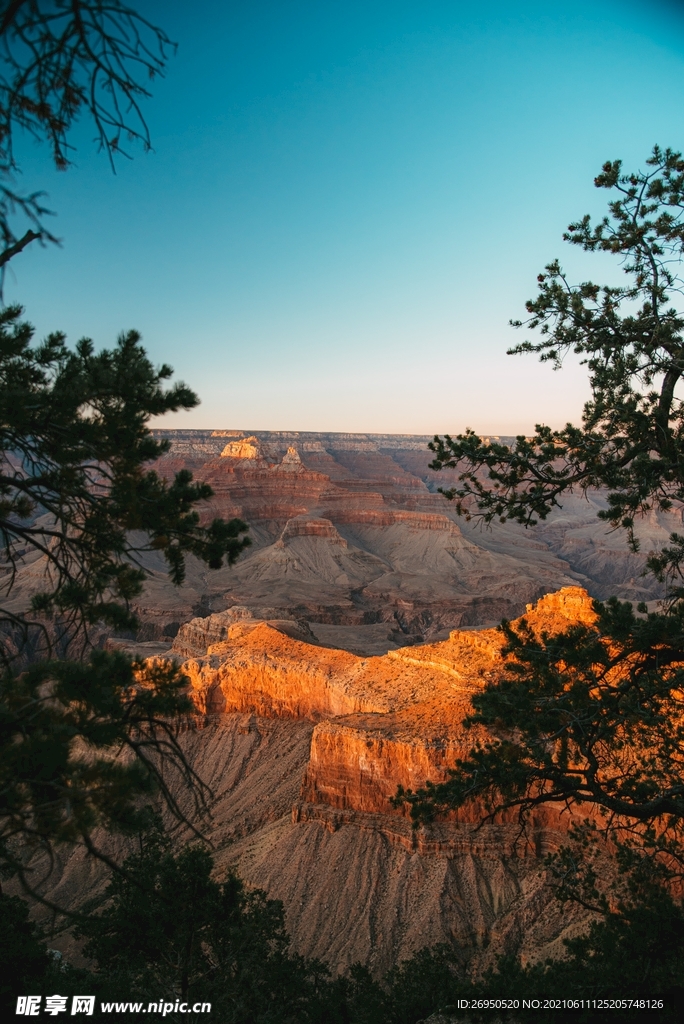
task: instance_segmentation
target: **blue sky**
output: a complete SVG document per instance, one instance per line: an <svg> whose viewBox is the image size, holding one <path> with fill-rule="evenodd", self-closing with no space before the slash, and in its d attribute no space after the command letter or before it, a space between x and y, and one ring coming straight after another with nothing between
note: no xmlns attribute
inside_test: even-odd
<svg viewBox="0 0 684 1024"><path fill-rule="evenodd" d="M165 418L162 425L231 428L455 433L466 426L497 433L530 431L536 421L557 425L578 417L587 391L582 370L571 363L560 373L504 351L518 339L507 320L521 315L543 264L559 255L576 279L615 277L604 257L584 257L560 240L566 223L586 212L601 213L606 196L591 184L604 159L622 158L628 167L642 166L654 142L684 150L684 4L637 0L553 3L374 0L252 0L248 3L151 1L136 4L180 45L146 110L155 152L119 162L115 176L94 149L88 125L77 133L76 166L61 175L50 168L47 150L27 141L21 151L25 187L47 189L63 248L30 249L12 262L5 299L21 302L41 335L54 328L110 346L121 329L138 328L154 361L167 361L203 398L194 412Z"/></svg>

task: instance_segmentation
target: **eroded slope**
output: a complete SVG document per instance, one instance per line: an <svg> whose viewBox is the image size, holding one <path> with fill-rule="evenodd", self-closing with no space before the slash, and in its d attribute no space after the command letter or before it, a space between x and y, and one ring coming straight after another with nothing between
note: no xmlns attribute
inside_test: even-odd
<svg viewBox="0 0 684 1024"><path fill-rule="evenodd" d="M581 925L582 913L561 911L546 888L541 856L559 846L569 824L559 808L546 807L533 817L524 836L514 819L481 825L473 811L418 831L389 801L399 784L413 788L445 777L445 771L470 749L478 734L461 728L473 694L502 670L502 635L496 630L453 632L448 640L365 659L305 640L297 623L242 621L228 625L227 636L185 664L198 705L206 714L207 727L188 738L195 762L217 788L215 836L221 865L236 864L244 877L285 902L288 926L300 952L321 957L340 969L359 959L380 972L427 943L455 941L474 965L485 966L498 953L518 951L530 959L551 953ZM527 611L528 621L551 632L594 617L589 596L577 587L545 597ZM250 775L223 760L221 738L237 713L253 750ZM286 741L291 729L301 739L306 729L310 744L290 748L286 762L272 745L269 756L261 748ZM278 814L271 793L288 791L292 805ZM263 820L245 824L251 812Z"/></svg>

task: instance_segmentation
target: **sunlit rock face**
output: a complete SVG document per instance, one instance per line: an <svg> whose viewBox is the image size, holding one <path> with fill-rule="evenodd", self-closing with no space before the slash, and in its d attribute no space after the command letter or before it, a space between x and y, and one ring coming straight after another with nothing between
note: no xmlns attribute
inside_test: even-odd
<svg viewBox="0 0 684 1024"><path fill-rule="evenodd" d="M456 942L475 970L492 963L496 954L519 951L528 960L551 954L583 924L582 912L561 910L546 887L542 856L560 847L571 817L560 807L546 806L531 817L525 833L512 813L480 826L480 809L472 807L417 832L390 800L399 785L415 789L429 780L440 781L486 732L462 727L473 694L501 673L503 637L499 630L453 631L445 641L391 651L383 656L361 657L325 646L305 623L240 619L227 624L227 636L214 643L216 615L195 625L195 644L208 643L204 653L184 663L196 704L208 725L187 741L220 790L214 813L220 864L235 864L246 879L284 900L289 928L299 952L322 957L340 969L360 959L379 974L421 946L442 941ZM525 611L528 623L551 634L573 623L595 621L591 598L581 588L568 588L546 596ZM251 753L235 765L234 740L222 747L220 737L233 721L251 740ZM287 787L291 803L275 810L259 773ZM243 825L233 820L237 806Z"/></svg>
<svg viewBox="0 0 684 1024"><path fill-rule="evenodd" d="M255 436L232 441L227 443L221 452L221 457L228 457L238 459L244 459L255 460L265 458L265 454L264 447Z"/></svg>
<svg viewBox="0 0 684 1024"><path fill-rule="evenodd" d="M485 733L479 729L464 730L462 722L471 709L471 697L501 674L503 635L497 630L453 631L446 641L391 651L382 656L364 658L319 644L312 626L294 621L262 621L216 615L189 623L174 641L178 652L193 641L196 652L205 643L205 653L184 663L197 707L205 713L253 712L265 717L306 718L316 723L312 736L310 757L302 785L302 800L339 809L386 814L401 813L389 804L399 785L413 789L447 778L447 772ZM529 606L525 618L534 628L553 634L571 623L596 621L590 596L581 588L566 588Z"/></svg>

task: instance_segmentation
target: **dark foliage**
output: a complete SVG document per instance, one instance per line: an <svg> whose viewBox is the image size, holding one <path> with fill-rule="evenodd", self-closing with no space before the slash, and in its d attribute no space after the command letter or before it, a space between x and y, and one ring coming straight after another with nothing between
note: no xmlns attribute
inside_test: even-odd
<svg viewBox="0 0 684 1024"><path fill-rule="evenodd" d="M203 526L195 506L212 492L183 471L169 484L148 467L168 446L153 439L147 425L149 417L197 404L196 396L182 384L164 390L170 367L153 368L134 331L120 338L115 350L96 353L87 339L70 352L62 335L51 335L41 346L31 347L32 327L21 321L19 308L0 310L0 573L5 606L0 612L0 653L5 667L0 681L1 777L0 828L3 861L21 872L24 883L35 891L13 846L22 835L51 855L52 842L81 841L94 853L93 828L132 826L134 801L155 788L178 815L172 783L189 782L199 809L203 802L202 786L186 764L173 732L180 717L191 712L184 679L174 667L143 668L118 655L95 653L84 664L54 659L88 655L88 630L93 626L135 627L130 601L141 591L146 575L139 558L148 550L164 553L173 582L182 583L187 555L198 557L214 569L234 561L249 542L244 522L215 520ZM17 574L26 559L33 559L34 580L43 584L28 606L13 600Z"/></svg>
<svg viewBox="0 0 684 1024"><path fill-rule="evenodd" d="M508 659L503 677L472 697L474 712L464 724L485 724L492 734L491 742L475 747L447 781L410 794L399 793L399 799L409 801L415 821L430 821L441 808L457 807L477 797L492 814L505 807L518 807L523 816L537 805L551 802L602 809L610 828L619 834L630 831L678 858L684 820L684 781L681 774L684 743L682 640L682 606L678 605L667 615L636 616L630 605L613 600L597 606L602 615L596 627L577 625L556 636L536 635L524 621L517 631L508 623L503 624Z"/></svg>
<svg viewBox="0 0 684 1024"><path fill-rule="evenodd" d="M103 1002L139 1002L146 1011L150 1002L203 1001L212 1003L212 1018L231 1024L415 1024L437 1013L460 1020L459 1000L518 1000L518 1008L506 1013L498 1009L469 1011L470 1021L592 1022L604 1019L607 1010L577 1009L523 1010L522 999L578 1000L663 998L664 1006L653 1017L666 1024L679 1020L684 949L680 908L659 886L637 894L639 899L593 925L588 935L568 942L567 959L524 967L513 957L504 958L480 980L469 980L454 948L440 946L419 951L378 983L358 964L336 979L321 964L292 954L283 925L282 906L258 891L248 891L233 874L220 884L212 879L212 857L199 845L174 854L158 828L142 838L140 849L112 879L103 907L82 925L86 953L95 961L89 970L76 969L46 956L45 944L27 922L26 909L18 899L0 901L0 911L11 924L19 922L17 953L26 959L15 975L6 972L4 997L10 1009L22 985L70 996L87 991ZM626 1021L644 1020L644 1010L610 1010L611 1020ZM202 1020L202 1015L169 1013L169 1020ZM127 1012L130 1020L144 1020L142 1013ZM8 948L8 965L15 953Z"/></svg>
<svg viewBox="0 0 684 1024"><path fill-rule="evenodd" d="M15 159L14 138L18 129L48 143L54 165L63 170L70 164L69 133L77 119L86 113L92 121L99 146L107 152L111 161L127 142L141 142L145 149L151 148L149 134L140 104L149 94L149 81L162 74L173 47L165 33L120 0L4 0L0 4L0 245L0 269L34 240L57 241L45 224L46 210L42 193L27 194L16 191L13 180L19 169Z"/></svg>
<svg viewBox="0 0 684 1024"><path fill-rule="evenodd" d="M509 960L484 982L492 993L584 997L667 997L666 1019L676 1019L684 966L684 920L681 901L684 812L684 639L683 536L672 534L669 547L649 555L647 569L668 584L668 599L658 613L615 600L595 604L596 624L573 626L555 637L533 631L524 619L517 629L504 621L506 667L501 678L473 698L473 713L465 723L486 725L492 739L474 747L445 783L397 795L396 803L408 802L416 824L476 799L491 816L505 808L518 808L523 825L533 807L550 802L585 811L588 819L571 830L569 842L548 864L559 898L577 900L598 916L586 935L567 943L565 959L526 969ZM644 512L679 510L684 506L684 404L676 392L684 367L684 316L680 313L684 240L684 162L677 152L655 148L645 173L623 174L619 161L606 163L594 184L614 192L607 217L594 226L588 216L570 226L564 238L586 251L616 254L627 277L624 287L571 284L556 260L539 275L539 296L526 304L530 319L513 326L537 329L542 337L519 345L512 353L535 352L558 368L569 351L581 356L588 369L593 398L585 406L582 425L556 430L538 425L533 437L518 437L513 446L485 441L472 432L433 440L434 469L456 468L459 483L446 493L465 517L533 524L561 504L563 493L597 487L608 490L608 508L599 514L608 526L625 530L633 550L639 549L634 524ZM593 1012L573 1013L567 1018L594 1020ZM623 1014L623 1019L643 1019L643 1010ZM560 1011L549 1020L566 1019Z"/></svg>
<svg viewBox="0 0 684 1024"><path fill-rule="evenodd" d="M679 153L655 147L645 173L622 174L620 161L607 162L595 181L597 187L615 192L608 216L594 226L588 216L570 225L563 238L587 252L607 252L618 256L628 280L622 287L570 283L557 260L549 264L539 276L539 296L526 304L530 319L513 325L540 330L541 340L522 342L511 353L535 352L558 368L569 351L581 356L588 369L593 398L585 406L582 427L568 425L558 432L539 425L532 438L518 437L514 446L485 442L470 430L455 439L436 437L430 446L435 454L433 468L453 467L461 471L460 485L448 492L464 515L529 523L545 518L564 492L591 487L609 488L609 508L598 515L610 524L632 530L635 515L653 509L669 509L684 500L684 406L674 392L684 370L682 339L684 319L676 307L682 282L679 275L684 244L684 162Z"/></svg>
<svg viewBox="0 0 684 1024"><path fill-rule="evenodd" d="M32 598L34 613L59 612L63 630L72 636L76 627L102 621L123 629L135 624L127 603L140 593L146 574L138 559L144 551L158 550L165 556L174 584L183 582L186 555L193 554L214 569L234 561L249 541L241 536L248 528L239 520L218 520L202 526L195 505L213 493L207 485L192 482L191 474L183 470L170 485L147 466L167 450L168 443L155 441L146 425L150 417L195 406L199 400L186 385L163 386L173 372L169 366L152 367L135 331L121 336L115 349L95 352L91 340L83 339L72 352L61 334L52 334L40 346L31 346L33 328L21 320L18 306L0 310L0 568L5 595L11 592L18 566L27 553L41 554L46 573L42 592ZM21 612L5 609L0 620L26 632L30 619Z"/></svg>
<svg viewBox="0 0 684 1024"><path fill-rule="evenodd" d="M89 338L68 349L64 335L56 332L37 346L18 306L0 309L0 864L36 896L57 844L80 842L94 855L107 859L93 838L96 829L127 830L139 827L145 804L155 793L177 817L184 818L176 799L182 784L189 786L197 814L204 809L205 790L186 762L175 734L179 724L193 709L185 691L187 682L173 666L143 666L121 656L92 651L94 630L136 628L130 602L140 594L146 575L142 560L145 552L162 552L174 584L182 584L188 554L214 568L233 563L248 542L245 524L238 519L201 522L197 506L211 495L210 488L181 471L170 484L150 468L168 446L154 440L147 424L151 417L197 405L198 399L186 385L165 386L173 371L167 366L153 367L133 330L121 335L115 349L96 352ZM5 0L0 7L0 270L33 239L49 239L40 197L16 194L11 178L17 171L13 142L18 130L48 142L55 167L69 165L69 134L79 116L88 114L111 161L125 140L150 143L140 104L153 77L163 71L171 46L165 34L118 0ZM20 239L10 221L16 212L28 220L28 230ZM19 575L29 568L32 589L18 587Z"/></svg>
<svg viewBox="0 0 684 1024"><path fill-rule="evenodd" d="M148 814L140 799L159 793L177 818L185 820L175 797L186 786L195 797L195 812L201 815L206 789L188 765L176 738L178 717L193 710L186 692L187 681L174 664L133 662L122 654L94 651L88 661L42 661L17 676L4 676L0 709L0 868L7 874L18 875L26 890L36 894L43 876L50 871L54 844L82 843L89 852L111 863L92 837L97 828L131 833L142 826Z"/></svg>
<svg viewBox="0 0 684 1024"><path fill-rule="evenodd" d="M16 896L8 896L0 891L0 1009L14 1013L17 995L37 991L45 981L52 962L45 943L41 939L36 925L29 920L28 905Z"/></svg>
<svg viewBox="0 0 684 1024"><path fill-rule="evenodd" d="M654 148L647 173L622 174L619 161L605 164L594 184L617 192L608 216L593 227L588 216L570 226L564 238L588 252L605 251L618 255L628 280L624 286L570 285L556 262L539 277L539 298L528 302L529 326L541 330L541 341L522 344L514 352L535 352L558 365L569 349L585 357L593 395L585 408L582 427L567 426L562 432L539 426L534 438L518 438L515 446L489 445L470 432L455 439L434 439L435 468L459 467L461 483L450 493L461 514L529 523L546 516L567 490L602 487L610 490L605 522L626 530L635 549L634 519L643 512L683 507L684 492L684 404L674 393L684 367L684 318L677 312L684 233L684 164L679 153ZM615 833L636 828L650 841L677 855L684 808L682 691L684 592L675 584L663 612L637 616L631 605L614 600L595 607L599 617L595 626L577 626L554 638L535 634L524 621L517 631L504 622L508 663L503 678L475 698L472 720L490 727L495 737L488 746L474 749L449 782L409 799L418 818L429 816L442 806L457 807L473 797L485 797L490 807L515 805L524 810L548 800L597 806ZM661 576L678 577L683 540L673 534L670 548L652 556L649 568Z"/></svg>

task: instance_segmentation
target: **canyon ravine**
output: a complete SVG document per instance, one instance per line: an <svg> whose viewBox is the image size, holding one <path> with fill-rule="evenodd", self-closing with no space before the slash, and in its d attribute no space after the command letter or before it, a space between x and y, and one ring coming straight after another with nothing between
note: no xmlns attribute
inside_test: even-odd
<svg viewBox="0 0 684 1024"><path fill-rule="evenodd" d="M561 808L545 808L522 828L514 815L483 823L473 810L419 829L389 801L399 785L415 789L429 780L439 781L482 735L462 727L473 693L500 674L502 637L495 623L522 615L550 632L593 617L591 598L609 595L651 601L660 596L641 576L642 561L595 518L605 499L600 493L574 498L533 530L508 525L489 530L459 520L437 487L453 484L453 475L431 472L427 439L386 435L315 435L237 431L168 433L172 449L155 467L167 476L186 466L215 490L206 515L239 516L249 523L254 545L235 567L212 573L191 564L186 586L174 591L154 557L149 562L150 579L137 609L142 626L137 636L110 637L106 643L146 657L174 658L184 665L198 713L181 737L190 761L212 791L211 818L203 827L212 844L219 876L234 867L248 883L283 901L294 948L341 971L359 960L379 975L423 946L451 942L474 970L489 966L500 953L519 952L527 961L561 952L563 940L585 926L584 912L559 906L549 887L543 858L562 843L571 817ZM101 890L104 875L78 852L65 858L49 883L51 895L69 898ZM656 515L641 525L645 551L661 545L680 521ZM25 596L40 568L34 564L21 583Z"/></svg>

